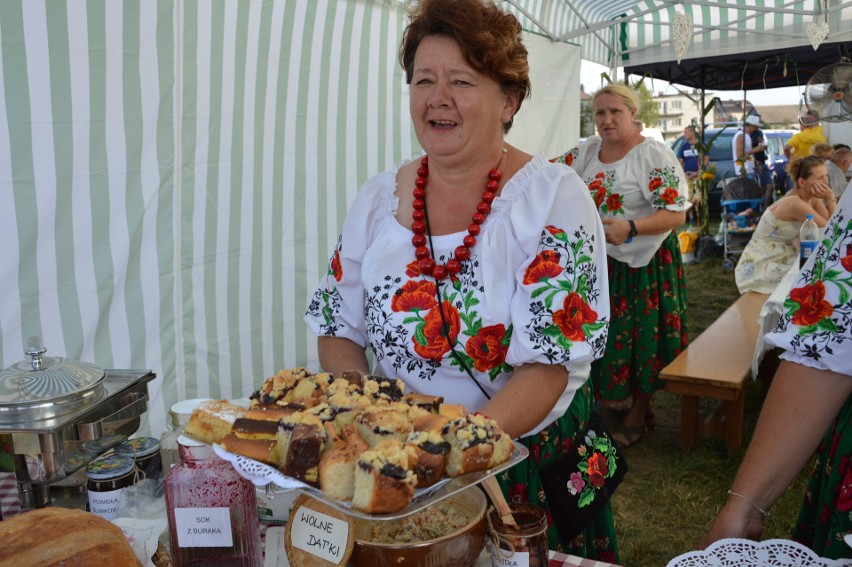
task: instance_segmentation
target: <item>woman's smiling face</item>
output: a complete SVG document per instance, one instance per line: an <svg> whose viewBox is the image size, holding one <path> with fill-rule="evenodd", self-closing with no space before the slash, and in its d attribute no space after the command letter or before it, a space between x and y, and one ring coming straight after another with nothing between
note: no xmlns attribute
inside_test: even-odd
<svg viewBox="0 0 852 567"><path fill-rule="evenodd" d="M594 102L594 120L599 135L605 142L620 143L628 139L634 135L635 129L633 122L635 118L636 110L630 108L620 96L609 93L604 93L597 96Z"/></svg>
<svg viewBox="0 0 852 567"><path fill-rule="evenodd" d="M475 70L465 62L459 47L453 39L443 36L427 36L421 42L415 53L410 91L410 110L417 138L424 150L431 156L456 156L460 159L478 152L493 152L495 147L501 147L503 138L503 126L513 115L517 106L517 97L505 94L498 83L489 77Z"/></svg>

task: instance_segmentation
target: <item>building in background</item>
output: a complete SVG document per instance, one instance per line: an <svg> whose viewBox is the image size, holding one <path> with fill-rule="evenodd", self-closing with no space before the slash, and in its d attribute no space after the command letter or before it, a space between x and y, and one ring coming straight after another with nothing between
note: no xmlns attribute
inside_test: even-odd
<svg viewBox="0 0 852 567"><path fill-rule="evenodd" d="M733 126L742 123L744 116L755 114L759 115L766 129L798 129L798 119L799 109L798 105L766 105L756 106L748 100L720 100L714 106L706 127L720 127L727 124ZM645 126L658 128L666 141L671 142L677 139L682 133L684 127L691 124L700 125L700 115L698 103L700 96L699 91L688 94L659 94L653 98L659 109L659 120L657 124ZM704 98L708 104L713 98L715 93L707 92Z"/></svg>
<svg viewBox="0 0 852 567"><path fill-rule="evenodd" d="M700 115L697 102L699 95L697 91L691 95L683 94L659 94L653 98L659 109L659 120L656 126L660 131L667 142L671 142L681 135L685 126L700 123Z"/></svg>

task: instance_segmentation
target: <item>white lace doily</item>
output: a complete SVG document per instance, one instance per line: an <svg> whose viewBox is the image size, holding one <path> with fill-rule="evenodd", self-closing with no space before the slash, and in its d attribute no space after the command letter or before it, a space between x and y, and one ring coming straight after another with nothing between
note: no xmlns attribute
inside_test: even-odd
<svg viewBox="0 0 852 567"><path fill-rule="evenodd" d="M274 467L243 456L230 453L217 444L213 445L215 453L221 458L230 462L239 474L257 486L265 486L271 483L285 489L298 489L351 516L369 519L395 519L409 515L498 473L525 459L528 455L528 449L515 440L511 458L497 467L484 471L464 475L451 479L443 479L434 485L416 490L413 499L406 508L396 513L379 516L375 516L351 509L351 503L331 498L317 488L285 475Z"/></svg>
<svg viewBox="0 0 852 567"><path fill-rule="evenodd" d="M852 565L852 560L833 560L820 557L810 549L796 542L789 540L775 539L759 542L742 539L723 539L712 544L705 550L685 553L671 560L666 567L735 567L750 566L773 567L840 567Z"/></svg>

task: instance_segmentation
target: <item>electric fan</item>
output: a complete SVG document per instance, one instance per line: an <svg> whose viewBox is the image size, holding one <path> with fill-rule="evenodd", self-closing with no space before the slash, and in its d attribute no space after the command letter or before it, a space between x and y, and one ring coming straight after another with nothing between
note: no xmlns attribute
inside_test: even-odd
<svg viewBox="0 0 852 567"><path fill-rule="evenodd" d="M822 121L835 122L852 120L852 64L848 60L839 63L828 65L818 70L808 82L805 88L804 98L807 108L817 114Z"/></svg>

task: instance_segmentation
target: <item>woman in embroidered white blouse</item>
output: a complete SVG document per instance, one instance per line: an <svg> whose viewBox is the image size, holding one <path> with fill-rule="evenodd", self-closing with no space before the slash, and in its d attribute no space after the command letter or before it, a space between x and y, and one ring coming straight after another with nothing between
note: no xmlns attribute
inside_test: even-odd
<svg viewBox="0 0 852 567"><path fill-rule="evenodd" d="M609 316L603 228L583 183L569 168L551 163L542 155L533 156L505 143L504 136L529 89L527 56L517 18L482 0L427 0L410 5L411 22L404 34L399 56L410 87L410 110L415 132L427 156L404 162L367 180L352 204L327 273L316 292L304 319L317 338L322 369L338 374L346 371L371 372L365 350L368 346L375 355L374 373L402 378L409 390L444 398L447 403L460 404L495 419L505 432L529 446L531 455L497 479L511 501L546 505L537 468L581 446L594 402L587 380L592 360L602 355ZM611 561L618 557L611 513L608 503L578 538L563 538L550 526L550 547ZM600 481L614 471L590 469L574 486L594 493Z"/></svg>
<svg viewBox="0 0 852 567"><path fill-rule="evenodd" d="M628 446L642 439L656 423L650 402L654 392L662 388L659 372L687 343L687 309L680 251L674 229L685 222L686 177L672 150L665 145L642 136L632 125L639 104L635 92L625 85L612 83L596 91L592 101L597 134L556 160L575 169L588 185L604 223L607 245L612 320L605 355L592 366L592 377L597 396L604 401L620 401L632 397L632 405L623 418L622 427L612 436L621 446Z"/></svg>

